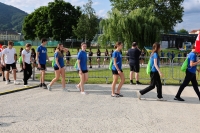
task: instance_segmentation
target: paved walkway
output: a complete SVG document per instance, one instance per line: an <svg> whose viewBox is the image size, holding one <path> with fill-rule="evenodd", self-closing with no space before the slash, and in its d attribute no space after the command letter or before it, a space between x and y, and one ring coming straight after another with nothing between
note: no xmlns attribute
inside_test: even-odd
<svg viewBox="0 0 200 133"><path fill-rule="evenodd" d="M0 132L21 133L34 132L32 133L43 132L59 133L63 132L76 133L147 133L192 133L198 133L200 130L200 119L199 115L200 107L199 102L196 95L191 87L187 87L184 91L182 97L187 101L183 102L179 102L172 100L178 88L177 86L163 86L163 96L169 101L163 102L156 101L156 89L145 95L145 99L141 100L141 101L136 98L136 91L146 87L145 85L140 86L132 85L124 85L121 92L125 96L121 98L112 98L110 95L111 92L110 85L85 85L85 88L89 95L81 95L72 84L68 84L67 86L71 92L65 92L61 90L61 86L59 85L54 86L52 91L50 92L41 88L38 88L0 96L0 105L1 109L0 114Z"/></svg>
<svg viewBox="0 0 200 133"><path fill-rule="evenodd" d="M186 87L182 95L182 97L187 101L183 102L174 101L173 99L178 89L178 86L163 86L163 97L168 100L165 102L160 102L156 100L156 89L145 95L141 101L137 99L135 92L146 87L146 85L142 85L138 86L134 85L124 85L121 92L125 96L121 98L113 98L110 96L111 90L111 84L105 84L85 85L85 89L90 95L82 95L78 92L73 84L66 84L70 91L68 92L61 91L61 85L56 84L51 92L41 88L36 88L9 94L0 96L0 133L25 133L29 132L36 133L49 133L47 132L58 133L64 132L73 133L171 133L199 133L200 129L200 119L199 115L200 111L200 103L192 87ZM19 85L12 85L14 84L5 85L1 77L0 82L0 92L23 87L23 84ZM40 82L30 80L29 83L33 86L38 84ZM22 73L17 73L19 82L22 78Z"/></svg>

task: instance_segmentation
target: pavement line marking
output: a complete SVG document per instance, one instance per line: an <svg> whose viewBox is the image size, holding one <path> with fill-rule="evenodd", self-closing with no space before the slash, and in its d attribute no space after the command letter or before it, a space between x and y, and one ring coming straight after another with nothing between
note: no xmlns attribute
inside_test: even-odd
<svg viewBox="0 0 200 133"><path fill-rule="evenodd" d="M36 88L40 86L38 85L34 86L31 86L17 89L9 90L4 92L0 92L0 96L3 95L4 95L17 92L26 90Z"/></svg>

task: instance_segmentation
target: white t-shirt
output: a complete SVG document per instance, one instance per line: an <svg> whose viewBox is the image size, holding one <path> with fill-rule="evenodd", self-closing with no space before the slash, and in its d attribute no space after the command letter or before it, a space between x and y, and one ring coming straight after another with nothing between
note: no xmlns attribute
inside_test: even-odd
<svg viewBox="0 0 200 133"><path fill-rule="evenodd" d="M9 49L10 48L5 48L7 49L4 49L2 53L5 54L4 57L6 55L7 58L5 58L5 63L7 64L11 64L15 63L15 61L14 57L16 53L16 52L15 48Z"/></svg>
<svg viewBox="0 0 200 133"><path fill-rule="evenodd" d="M31 52L29 51L27 51L24 49L21 54L22 54L22 57L24 54L25 58L24 56L24 62L27 62L25 63L30 64Z"/></svg>

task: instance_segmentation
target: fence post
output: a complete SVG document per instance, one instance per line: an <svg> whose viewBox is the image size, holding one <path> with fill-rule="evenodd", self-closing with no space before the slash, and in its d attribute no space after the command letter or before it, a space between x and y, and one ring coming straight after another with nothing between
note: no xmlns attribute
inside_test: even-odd
<svg viewBox="0 0 200 133"><path fill-rule="evenodd" d="M108 84L108 78L106 76L106 84Z"/></svg>
<svg viewBox="0 0 200 133"><path fill-rule="evenodd" d="M35 80L35 67L33 67L32 72L32 76L33 74L32 80Z"/></svg>

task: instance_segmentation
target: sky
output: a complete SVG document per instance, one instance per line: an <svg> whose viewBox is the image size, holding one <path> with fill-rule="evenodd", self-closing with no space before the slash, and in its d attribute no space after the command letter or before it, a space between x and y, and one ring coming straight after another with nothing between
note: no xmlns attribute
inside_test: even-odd
<svg viewBox="0 0 200 133"><path fill-rule="evenodd" d="M176 25L175 28L176 31L181 29L185 29L190 32L191 30L200 29L200 0L184 0L183 5L184 9L183 22L179 24ZM28 13L30 13L34 11L34 9L36 9L41 6L45 6L49 4L47 3L55 0L0 0L0 2L5 3L3 4L11 5L20 9ZM109 0L93 0L93 8L95 9L96 13L99 17L103 17L103 18L107 16L107 12L112 8ZM88 0L65 0L66 2L70 2L72 5L77 6L83 6L83 4L87 3Z"/></svg>

